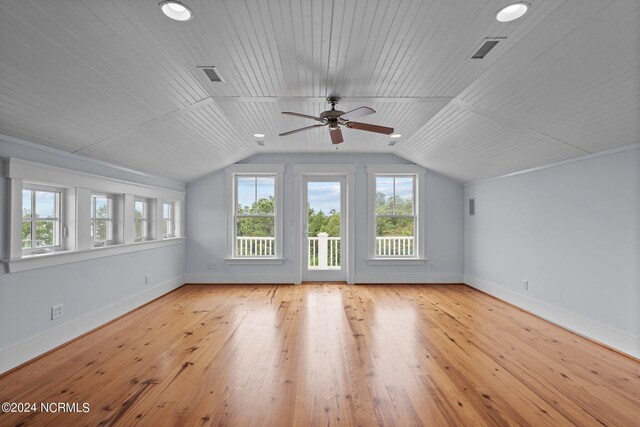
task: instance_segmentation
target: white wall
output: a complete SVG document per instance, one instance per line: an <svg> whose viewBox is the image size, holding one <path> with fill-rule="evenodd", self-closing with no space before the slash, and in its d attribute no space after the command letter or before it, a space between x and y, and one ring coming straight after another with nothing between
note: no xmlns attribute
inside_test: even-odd
<svg viewBox="0 0 640 427"><path fill-rule="evenodd" d="M475 197L476 215L471 217L465 211L465 282L538 314L567 328L639 357L640 351L640 148L636 148L589 158L539 170L465 186L465 201ZM529 280L529 291L523 290L523 280Z"/></svg>
<svg viewBox="0 0 640 427"><path fill-rule="evenodd" d="M6 273L4 267L0 269L0 372L7 370L114 318L182 284L185 267L185 243L69 264L17 273ZM0 138L0 157L14 157L136 182L184 191L184 184L139 174L54 151L43 149L8 138ZM5 179L0 179L0 188L2 236L0 240L0 257L5 258L7 254L6 230L7 196ZM50 306L64 304L64 317L55 321L50 320ZM0 161L0 177L4 176L4 166ZM149 275L149 284L145 285L144 275Z"/></svg>
<svg viewBox="0 0 640 427"><path fill-rule="evenodd" d="M293 212L294 177L290 164L358 164L355 182L356 207L355 212L355 283L393 282L436 283L461 283L463 278L463 188L458 182L429 172L426 178L426 188L423 194L427 201L426 253L429 263L422 266L373 266L366 263L367 253L367 185L366 164L408 164L395 156L380 154L264 154L248 159L243 163L287 164L284 179L284 226L283 237L285 262L281 265L230 265L224 261L227 235L226 224L226 201L225 174L223 170L208 175L187 185L187 233L189 237L187 248L187 263L188 281L193 282L210 283L223 282L227 283L294 282L295 264ZM208 271L206 263L216 263L216 271Z"/></svg>

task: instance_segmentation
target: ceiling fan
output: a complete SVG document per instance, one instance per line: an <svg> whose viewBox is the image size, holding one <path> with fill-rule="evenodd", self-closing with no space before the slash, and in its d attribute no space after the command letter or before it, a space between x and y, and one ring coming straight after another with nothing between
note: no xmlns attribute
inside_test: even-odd
<svg viewBox="0 0 640 427"><path fill-rule="evenodd" d="M278 134L284 136L306 130L325 126L329 126L330 133L332 144L339 144L344 141L340 127L340 125L345 126L348 128L390 135L394 132L393 128L351 121L352 119L375 113L376 111L369 107L363 106L347 112L340 111L335 109L336 104L340 101L340 97L328 97L327 102L331 105L331 109L323 112L318 117L292 112L282 112L282 114L311 119L321 123Z"/></svg>

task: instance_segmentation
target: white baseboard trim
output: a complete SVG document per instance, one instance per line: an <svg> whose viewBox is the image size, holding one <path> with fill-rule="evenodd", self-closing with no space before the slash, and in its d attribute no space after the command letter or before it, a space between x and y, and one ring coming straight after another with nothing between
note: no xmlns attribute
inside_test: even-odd
<svg viewBox="0 0 640 427"><path fill-rule="evenodd" d="M294 273L279 273L275 274L271 273L193 273L186 276L186 283L199 284L290 284L294 283Z"/></svg>
<svg viewBox="0 0 640 427"><path fill-rule="evenodd" d="M423 284L427 284L431 283L435 284L440 283L463 283L464 277L462 273L365 273L363 274L356 274L355 283L379 284L390 283L394 284L401 283Z"/></svg>
<svg viewBox="0 0 640 427"><path fill-rule="evenodd" d="M577 314L528 296L523 295L506 288L465 273L463 282L468 285L528 311L550 322L583 336L597 341L636 358L640 358L640 338L591 320Z"/></svg>
<svg viewBox="0 0 640 427"><path fill-rule="evenodd" d="M93 312L69 321L43 333L7 347L0 349L0 373L5 372L53 349L134 309L179 287L184 284L184 276L180 275L153 287L133 295Z"/></svg>
<svg viewBox="0 0 640 427"><path fill-rule="evenodd" d="M253 273L194 273L186 276L186 283L201 284L233 284L237 283L258 284L295 284L294 273L269 274ZM378 283L382 284L387 283L413 283L417 284L436 283L463 283L463 273L412 273L408 274L404 273L366 273L356 275L355 283Z"/></svg>

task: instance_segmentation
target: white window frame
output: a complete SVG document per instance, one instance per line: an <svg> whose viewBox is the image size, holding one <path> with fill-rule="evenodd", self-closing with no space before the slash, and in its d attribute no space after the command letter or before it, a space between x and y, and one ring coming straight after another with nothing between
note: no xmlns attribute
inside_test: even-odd
<svg viewBox="0 0 640 427"><path fill-rule="evenodd" d="M162 219L161 218L162 228L161 227L162 234L162 238L165 239L172 238L176 236L176 224L175 220L176 205L174 201L164 200L161 205ZM164 233L165 227L165 221L169 221L170 232L167 234ZM165 217L165 208L164 210L165 205L170 205L169 213L169 217Z"/></svg>
<svg viewBox="0 0 640 427"><path fill-rule="evenodd" d="M385 264L396 263L402 265L418 264L422 266L425 262L425 211L425 180L426 170L416 165L367 165L368 183L368 264ZM407 177L414 177L413 199L414 219L414 255L397 255L393 256L376 254L377 235L376 194L376 177ZM404 215L396 215L401 218Z"/></svg>
<svg viewBox="0 0 640 427"><path fill-rule="evenodd" d="M94 247L101 247L114 244L115 240L115 236L118 232L116 219L117 215L115 211L115 202L116 196L112 194L98 193L93 192L91 195L90 222L90 235L91 245ZM103 198L107 199L108 213L107 217L98 217L94 215L96 208L96 202L97 198ZM104 241L97 241L95 230L97 221L107 221L107 239Z"/></svg>
<svg viewBox="0 0 640 427"><path fill-rule="evenodd" d="M36 162L15 158L3 158L8 205L7 210L7 240L6 257L1 260L9 273L18 272L146 250L161 247L185 244L186 238L182 237L184 210L186 192L128 181L106 176L87 173ZM22 201L23 189L36 185L45 189L55 189L60 191L60 215L61 237L59 250L43 253L22 253ZM113 219L118 228L114 232L113 244L93 248L90 234L91 226L91 194L110 194L114 196L114 204ZM137 197L144 198L149 202L149 219L151 223L151 234L149 240L141 242L134 242L133 200ZM174 202L174 212L177 238L163 239L157 236L159 212L158 207L162 200L170 200Z"/></svg>
<svg viewBox="0 0 640 427"><path fill-rule="evenodd" d="M134 212L133 211L134 219L133 217L134 225L133 229L134 233L134 242L140 242L149 240L151 235L150 207L150 203L148 199L145 198L135 197L133 206ZM136 203L143 203L143 218L136 218L135 215L136 209L135 207ZM141 238L138 238L136 234L137 226L138 223L141 223L143 234Z"/></svg>
<svg viewBox="0 0 640 427"><path fill-rule="evenodd" d="M22 248L22 255L28 255L60 251L64 247L63 242L63 229L64 219L63 217L64 189L50 186L35 184L24 182L22 190L31 191L31 219L26 220L22 216L21 224L26 221L31 222L31 248ZM46 192L56 194L55 211L55 216L50 218L34 218L36 199L36 192ZM54 245L34 247L36 236L34 232L37 221L54 221Z"/></svg>
<svg viewBox="0 0 640 427"><path fill-rule="evenodd" d="M284 165L250 164L233 165L225 169L226 174L227 202L227 254L225 260L232 262L255 263L283 263L282 241L283 215L283 183ZM264 176L272 176L275 178L274 199L274 255L248 256L243 256L237 255L236 242L237 242L236 233L237 235L236 223L237 217L236 213L237 205L237 177L253 176L257 177ZM251 217L271 217L271 215L251 215Z"/></svg>

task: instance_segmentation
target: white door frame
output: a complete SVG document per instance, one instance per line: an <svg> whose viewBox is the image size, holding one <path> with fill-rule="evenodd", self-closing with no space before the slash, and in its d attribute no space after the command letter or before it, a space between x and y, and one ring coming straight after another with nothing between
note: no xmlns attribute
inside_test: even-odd
<svg viewBox="0 0 640 427"><path fill-rule="evenodd" d="M355 181L356 165L339 165L331 164L327 165L315 164L294 164L293 168L294 178L294 198L295 274L294 281L296 285L302 283L304 264L307 260L304 256L306 249L302 244L304 234L302 229L305 224L304 215L309 215L302 203L304 199L303 194L305 187L303 183L305 177L345 177L344 200L345 204L343 218L344 229L342 233L345 237L341 243L342 261L347 283L354 284L355 258L355 236L354 219L355 197Z"/></svg>

